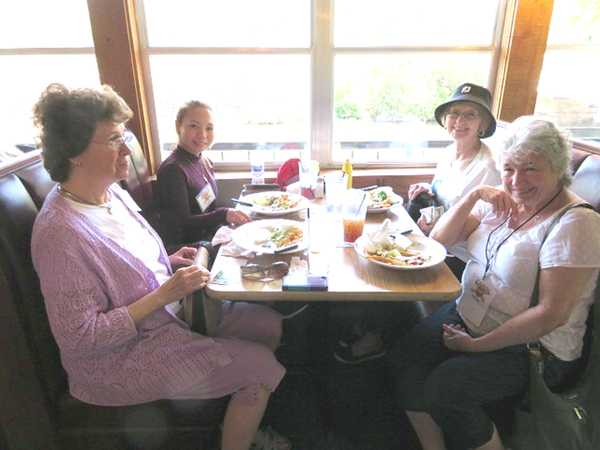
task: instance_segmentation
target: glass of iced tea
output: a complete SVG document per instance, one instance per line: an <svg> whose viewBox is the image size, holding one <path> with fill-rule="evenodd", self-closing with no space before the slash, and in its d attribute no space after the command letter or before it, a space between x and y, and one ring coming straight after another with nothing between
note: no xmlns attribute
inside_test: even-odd
<svg viewBox="0 0 600 450"><path fill-rule="evenodd" d="M349 189L346 193L343 204L342 212L344 236L344 242L348 244L353 244L363 233L366 215L367 207L366 193L362 191L354 189Z"/></svg>

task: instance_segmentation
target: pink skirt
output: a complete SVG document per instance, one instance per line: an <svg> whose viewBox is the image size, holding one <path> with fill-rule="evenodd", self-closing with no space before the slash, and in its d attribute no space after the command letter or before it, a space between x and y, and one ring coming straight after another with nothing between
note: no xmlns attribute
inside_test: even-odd
<svg viewBox="0 0 600 450"><path fill-rule="evenodd" d="M248 406L256 404L259 385L273 392L281 381L285 373L285 368L277 361L273 352L265 344L273 341L281 332L281 315L268 307L251 303L223 301L220 321L210 337L220 344L233 361L225 366L218 367L191 387L169 398L172 399L188 399L192 398L209 399L232 395L231 404L237 406Z"/></svg>

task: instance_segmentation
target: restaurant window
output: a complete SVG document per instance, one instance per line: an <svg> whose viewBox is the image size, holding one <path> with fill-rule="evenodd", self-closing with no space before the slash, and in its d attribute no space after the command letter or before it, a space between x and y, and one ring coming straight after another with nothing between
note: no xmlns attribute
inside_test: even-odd
<svg viewBox="0 0 600 450"><path fill-rule="evenodd" d="M555 0L548 41L538 89L535 114L552 120L562 127L568 129L574 138L594 140L600 143L600 84L597 77L600 72L600 0Z"/></svg>
<svg viewBox="0 0 600 450"><path fill-rule="evenodd" d="M100 84L87 5L86 1L76 0L61 0L61 2L50 2L46 0L21 0L9 2L0 7L0 85L4 87L0 93L0 122L3 126L0 135L0 162L15 156L19 156L35 147L34 142L35 133L32 122L32 107L46 87L53 82L59 82L72 87L91 86Z"/></svg>
<svg viewBox="0 0 600 450"><path fill-rule="evenodd" d="M174 123L177 110L186 100L197 99L212 105L216 124L216 139L210 156L218 167L243 167L257 151L272 167L291 157L312 157L327 165L338 165L348 157L360 166L432 163L448 141L447 133L434 122L433 111L460 84L468 81L491 87L498 49L505 0L427 0L420 2L400 2L393 0L373 0L366 5L363 0L222 0L217 2L204 0L140 0L138 10L144 57L148 63L162 159L175 147L177 140Z"/></svg>
<svg viewBox="0 0 600 450"><path fill-rule="evenodd" d="M334 37L334 119L333 123L334 161L349 158L356 162L370 163L435 161L440 150L448 144L449 136L434 120L434 108L447 99L458 85L468 81L488 87L498 39L499 2L494 0L463 0L455 2L432 0L417 2L401 2L385 0L373 0L366 9L361 0L337 0L335 4Z"/></svg>

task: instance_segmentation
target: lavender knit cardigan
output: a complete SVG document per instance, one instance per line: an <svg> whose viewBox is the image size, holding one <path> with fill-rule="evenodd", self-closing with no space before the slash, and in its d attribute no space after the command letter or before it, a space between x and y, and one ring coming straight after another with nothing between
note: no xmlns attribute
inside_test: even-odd
<svg viewBox="0 0 600 450"><path fill-rule="evenodd" d="M68 375L70 391L73 396L87 403L112 406L143 403L167 397L187 389L218 367L229 364L231 359L218 342L190 331L187 325L164 308L155 311L136 327L125 307L159 287L153 272L140 260L107 237L85 216L72 209L56 190L52 188L34 224L32 239L32 260L39 279L52 332L60 349L62 363ZM161 246L163 261L170 267L165 249L158 236L140 215L132 211L136 219L146 227ZM120 199L118 192L112 189L112 194Z"/></svg>

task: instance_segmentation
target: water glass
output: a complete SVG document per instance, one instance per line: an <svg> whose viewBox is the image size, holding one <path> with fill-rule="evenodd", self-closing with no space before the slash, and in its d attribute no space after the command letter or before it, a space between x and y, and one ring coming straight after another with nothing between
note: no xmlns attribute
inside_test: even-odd
<svg viewBox="0 0 600 450"><path fill-rule="evenodd" d="M300 193L306 198L311 201L315 201L315 190L317 186L318 175L320 167L317 161L309 160L311 161L299 161L299 171Z"/></svg>
<svg viewBox="0 0 600 450"><path fill-rule="evenodd" d="M325 195L328 212L336 214L340 213L344 195L346 191L346 180L342 173L332 173L324 175L325 189Z"/></svg>

